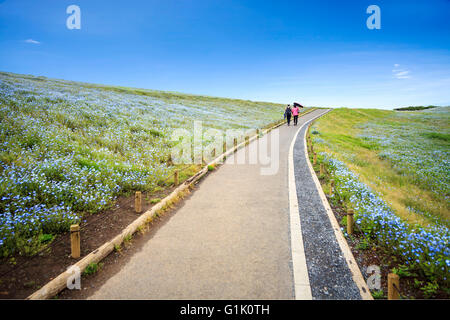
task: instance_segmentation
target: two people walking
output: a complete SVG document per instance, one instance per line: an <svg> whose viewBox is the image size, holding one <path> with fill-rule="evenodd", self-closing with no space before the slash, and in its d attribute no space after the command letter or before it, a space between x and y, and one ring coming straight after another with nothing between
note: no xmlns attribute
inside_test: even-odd
<svg viewBox="0 0 450 320"><path fill-rule="evenodd" d="M295 103L292 109L289 104L285 110L284 117L284 119L288 119L287 120L288 127L290 125L291 117L292 115L294 119L294 126L296 126L298 122L299 108Z"/></svg>

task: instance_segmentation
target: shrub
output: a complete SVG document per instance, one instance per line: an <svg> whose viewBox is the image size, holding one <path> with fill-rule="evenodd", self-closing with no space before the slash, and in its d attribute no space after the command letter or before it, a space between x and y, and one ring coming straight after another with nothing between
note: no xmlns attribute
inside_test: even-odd
<svg viewBox="0 0 450 320"><path fill-rule="evenodd" d="M83 273L85 275L90 275L96 273L102 267L102 263L90 263L85 269Z"/></svg>

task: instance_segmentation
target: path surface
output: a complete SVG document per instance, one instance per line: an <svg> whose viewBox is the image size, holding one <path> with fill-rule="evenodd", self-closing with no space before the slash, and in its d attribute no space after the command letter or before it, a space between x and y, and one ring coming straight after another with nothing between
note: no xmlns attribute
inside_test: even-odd
<svg viewBox="0 0 450 320"><path fill-rule="evenodd" d="M279 149L279 171L274 175L260 175L260 165L243 164L238 165L226 163L200 183L200 186L169 221L159 229L155 236L112 277L89 298L92 299L293 299L295 295L293 278L289 212L288 171L288 155L291 142L301 124L323 113L325 110L317 110L300 118L298 127L282 125L279 129L280 142ZM315 273L308 270L311 279L319 284ZM314 298L324 297L312 290ZM246 153L247 149L238 150L238 153ZM304 231L304 235L309 239L308 231ZM312 252L307 245L304 251ZM269 139L272 133L261 139ZM299 135L298 142L304 137ZM313 203L313 208L317 207L317 203ZM335 263L331 260L325 263Z"/></svg>

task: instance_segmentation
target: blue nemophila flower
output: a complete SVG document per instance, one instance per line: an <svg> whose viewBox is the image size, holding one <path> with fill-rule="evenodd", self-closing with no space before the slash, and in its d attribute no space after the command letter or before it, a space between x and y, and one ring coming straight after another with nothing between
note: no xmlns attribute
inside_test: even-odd
<svg viewBox="0 0 450 320"><path fill-rule="evenodd" d="M167 166L166 160L171 150L170 136L174 128L189 128L195 120L202 119L204 128L226 129L243 127L241 112L243 106L217 100L211 113L211 103L190 100L181 102L176 99L158 97L79 86L67 81L36 81L32 79L0 74L0 114L0 151L10 153L17 161L0 162L0 240L0 255L3 246L10 248L17 238L29 239L29 233L67 231L69 224L80 219L81 212L97 212L109 206L121 194L134 190L148 190L157 185L158 181L166 177L173 168ZM252 128L263 127L279 106L257 105L258 113L249 113L245 125ZM172 116L177 112L183 114L182 118Z"/></svg>
<svg viewBox="0 0 450 320"><path fill-rule="evenodd" d="M431 269L433 265L438 266L444 265L444 269L440 268L436 270L439 274L435 276L442 277L447 273L450 266L450 234L449 229L444 225L437 223L433 226L426 228L418 226L411 226L400 219L381 197L376 194L367 186L360 181L357 176L346 167L344 163L329 157L326 153L322 153L329 166L332 173L335 177L335 188L336 194L343 194L350 195L350 200L354 206L356 217L356 222L364 230L370 230L370 235L376 238L378 242L404 258L406 263L413 261L421 268Z"/></svg>

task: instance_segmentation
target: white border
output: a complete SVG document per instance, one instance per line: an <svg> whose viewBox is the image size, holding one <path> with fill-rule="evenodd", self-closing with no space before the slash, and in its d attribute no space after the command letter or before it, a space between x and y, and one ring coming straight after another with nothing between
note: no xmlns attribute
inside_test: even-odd
<svg viewBox="0 0 450 320"><path fill-rule="evenodd" d="M295 300L312 300L312 296L307 267L302 235L299 211L298 208L298 201L294 171L294 167L293 152L295 143L298 135L302 128L310 122L311 120L304 123L297 131L291 143L289 151L288 166L289 203L290 213L290 230L291 242L292 264L294 282Z"/></svg>

